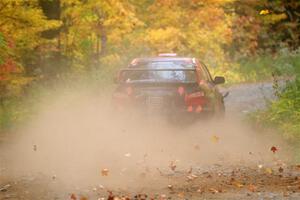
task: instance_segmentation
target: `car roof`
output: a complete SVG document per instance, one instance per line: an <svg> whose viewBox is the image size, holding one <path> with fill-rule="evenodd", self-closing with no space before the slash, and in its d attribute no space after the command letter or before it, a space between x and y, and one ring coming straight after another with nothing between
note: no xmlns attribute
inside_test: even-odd
<svg viewBox="0 0 300 200"><path fill-rule="evenodd" d="M139 65L139 64L155 62L160 62L177 61L183 61L191 63L196 63L196 59L195 58L185 57L148 57L146 58L137 58L133 59L129 66L130 67L138 67Z"/></svg>

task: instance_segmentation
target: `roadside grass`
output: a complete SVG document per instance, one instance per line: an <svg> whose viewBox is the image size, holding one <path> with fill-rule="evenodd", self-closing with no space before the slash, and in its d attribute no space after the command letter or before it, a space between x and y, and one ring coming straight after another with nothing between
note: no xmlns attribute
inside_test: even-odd
<svg viewBox="0 0 300 200"><path fill-rule="evenodd" d="M212 74L217 75L223 75L226 79L226 85L230 85L242 83L249 83L265 81L272 81L273 76L288 77L292 77L296 74L299 74L300 58L300 49L296 51L292 52L282 49L277 55L265 54L254 56L253 57L240 59L234 62L229 63L224 69L212 69Z"/></svg>
<svg viewBox="0 0 300 200"><path fill-rule="evenodd" d="M290 57L283 57L277 61L277 60L272 61L277 65L275 72L277 76L288 76L294 78L288 81L283 89L279 87L278 83L276 80L273 82L273 86L277 99L273 100L268 100L268 106L264 110L260 110L250 114L250 118L255 124L264 129L272 129L277 131L290 145L294 152L294 156L296 161L300 162L300 55L299 50L298 52L292 53Z"/></svg>

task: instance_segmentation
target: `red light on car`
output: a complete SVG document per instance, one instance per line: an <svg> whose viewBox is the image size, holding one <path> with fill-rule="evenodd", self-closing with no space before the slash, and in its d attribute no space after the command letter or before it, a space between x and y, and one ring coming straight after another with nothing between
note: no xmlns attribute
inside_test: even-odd
<svg viewBox="0 0 300 200"><path fill-rule="evenodd" d="M196 92L191 94L186 95L185 102L186 105L188 106L192 105L190 106L195 106L196 108L194 109L196 109L198 105L199 106L203 107L203 105L207 103L207 99L204 93L205 92L199 91L200 92ZM201 108L197 109L200 110L200 109Z"/></svg>
<svg viewBox="0 0 300 200"><path fill-rule="evenodd" d="M181 86L179 87L178 87L177 91L180 96L184 96L183 95L185 91L185 88Z"/></svg>
<svg viewBox="0 0 300 200"><path fill-rule="evenodd" d="M132 86L131 88L130 86L126 88L126 91L127 95L130 95L128 96L132 95L133 91Z"/></svg>
<svg viewBox="0 0 300 200"><path fill-rule="evenodd" d="M193 112L193 106L188 106L187 109L188 112Z"/></svg>

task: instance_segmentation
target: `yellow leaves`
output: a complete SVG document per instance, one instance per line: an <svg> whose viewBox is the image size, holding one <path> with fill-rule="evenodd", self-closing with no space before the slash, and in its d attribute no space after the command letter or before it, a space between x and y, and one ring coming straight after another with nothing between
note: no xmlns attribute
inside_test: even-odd
<svg viewBox="0 0 300 200"><path fill-rule="evenodd" d="M244 186L244 185L236 181L235 180L232 184L236 187L239 188L243 188Z"/></svg>
<svg viewBox="0 0 300 200"><path fill-rule="evenodd" d="M273 170L270 168L265 168L265 173L268 174L273 174Z"/></svg>
<svg viewBox="0 0 300 200"><path fill-rule="evenodd" d="M265 10L261 10L259 14L263 16L264 16L264 20L267 22L273 23L283 20L287 18L287 15L284 13L277 14L273 13L271 13L271 11L267 9L263 9Z"/></svg>
<svg viewBox="0 0 300 200"><path fill-rule="evenodd" d="M53 20L47 20L45 24L41 27L44 27L42 28L46 30L51 29L56 29L63 25L62 22L63 21Z"/></svg>
<svg viewBox="0 0 300 200"><path fill-rule="evenodd" d="M146 42L153 48L158 52L172 52L174 49L183 48L182 39L186 36L180 30L180 29L173 27L166 27L168 28L151 29L149 30L145 39Z"/></svg>
<svg viewBox="0 0 300 200"><path fill-rule="evenodd" d="M263 9L265 10L261 10L259 14L262 15L266 15L270 13L271 12L267 9Z"/></svg>
<svg viewBox="0 0 300 200"><path fill-rule="evenodd" d="M214 143L218 143L220 139L218 136L214 135L211 137L211 141Z"/></svg>

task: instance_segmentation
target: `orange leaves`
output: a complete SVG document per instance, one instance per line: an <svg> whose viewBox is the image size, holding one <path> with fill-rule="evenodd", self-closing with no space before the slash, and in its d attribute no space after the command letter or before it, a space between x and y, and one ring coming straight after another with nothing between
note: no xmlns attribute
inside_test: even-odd
<svg viewBox="0 0 300 200"><path fill-rule="evenodd" d="M77 197L73 192L70 196L70 200L88 200L88 198L84 196L80 196L78 199Z"/></svg>
<svg viewBox="0 0 300 200"><path fill-rule="evenodd" d="M77 198L75 194L71 194L70 197L71 200L77 200Z"/></svg>
<svg viewBox="0 0 300 200"><path fill-rule="evenodd" d="M101 175L104 176L108 176L109 172L110 171L106 168L105 168L101 170Z"/></svg>
<svg viewBox="0 0 300 200"><path fill-rule="evenodd" d="M220 139L218 136L214 135L211 137L211 141L214 143L218 143Z"/></svg>
<svg viewBox="0 0 300 200"><path fill-rule="evenodd" d="M257 190L257 186L256 186L252 184L251 184L248 186L248 190L252 192L256 192Z"/></svg>
<svg viewBox="0 0 300 200"><path fill-rule="evenodd" d="M237 188L241 188L245 186L244 185L236 181L232 183L234 184L233 185L237 187Z"/></svg>

